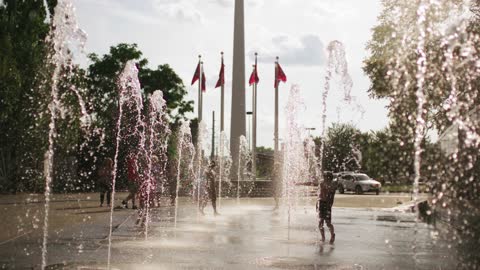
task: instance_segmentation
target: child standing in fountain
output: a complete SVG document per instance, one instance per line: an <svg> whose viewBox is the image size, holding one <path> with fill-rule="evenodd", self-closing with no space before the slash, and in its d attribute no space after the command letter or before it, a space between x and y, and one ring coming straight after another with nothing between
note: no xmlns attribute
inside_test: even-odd
<svg viewBox="0 0 480 270"><path fill-rule="evenodd" d="M210 198L214 212L214 215L218 215L217 209L216 206L216 186L215 182L216 176L216 165L214 160L211 160L209 166L209 167L206 173L206 178L207 182L206 185L207 193L204 197L200 203L200 211L203 215L204 213L204 209L207 204L208 200L208 196Z"/></svg>
<svg viewBox="0 0 480 270"><path fill-rule="evenodd" d="M318 199L316 209L319 214L319 228L322 239L322 242L325 242L325 236L324 223L326 223L331 235L330 242L328 243L333 244L335 240L335 236L334 227L331 222L332 210L333 203L336 190L336 185L333 180L333 174L330 172L326 172L324 175L324 181L320 182Z"/></svg>
<svg viewBox="0 0 480 270"><path fill-rule="evenodd" d="M107 205L110 206L111 200L112 185L111 185L113 169L113 160L110 158L106 158L103 162L97 173L98 179L98 187L100 191L100 207L102 207L104 202L105 195L106 193L107 201Z"/></svg>
<svg viewBox="0 0 480 270"><path fill-rule="evenodd" d="M138 167L137 160L134 155L135 154L130 153L127 159L127 169L128 187L129 195L122 201L122 205L126 208L128 208L128 201L132 199L132 209L136 209L137 208L135 202L136 195L138 191L139 179Z"/></svg>

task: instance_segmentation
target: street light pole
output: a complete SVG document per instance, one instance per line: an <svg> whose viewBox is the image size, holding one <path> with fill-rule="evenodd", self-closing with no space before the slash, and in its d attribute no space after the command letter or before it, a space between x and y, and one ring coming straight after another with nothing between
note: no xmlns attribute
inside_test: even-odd
<svg viewBox="0 0 480 270"><path fill-rule="evenodd" d="M248 125L247 140L249 145L249 149L251 149L252 134L251 129L251 118L248 118ZM252 116L253 114L253 112L251 111L247 111L246 114L248 116Z"/></svg>
<svg viewBox="0 0 480 270"><path fill-rule="evenodd" d="M315 131L317 129L315 128L311 127L313 128L306 128L304 129L308 131L308 137L312 136L311 135L310 132L313 131Z"/></svg>

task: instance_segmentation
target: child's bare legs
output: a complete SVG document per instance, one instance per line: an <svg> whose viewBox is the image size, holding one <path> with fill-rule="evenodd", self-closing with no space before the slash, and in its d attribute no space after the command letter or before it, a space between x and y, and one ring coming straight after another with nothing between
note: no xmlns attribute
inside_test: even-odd
<svg viewBox="0 0 480 270"><path fill-rule="evenodd" d="M202 198L199 204L199 210L203 216L204 214L205 216L204 209L207 204L207 200L204 198Z"/></svg>
<svg viewBox="0 0 480 270"><path fill-rule="evenodd" d="M330 240L330 244L333 244L335 240L335 236L334 227L331 222L331 220L327 220L327 226L329 229L331 237Z"/></svg>
<svg viewBox="0 0 480 270"><path fill-rule="evenodd" d="M320 241L325 242L325 236L324 223L324 219L320 219L319 224L319 229L321 236L322 240Z"/></svg>
<svg viewBox="0 0 480 270"><path fill-rule="evenodd" d="M216 201L216 197L212 197L212 206L214 211L214 215L219 215L218 211L217 213Z"/></svg>
<svg viewBox="0 0 480 270"><path fill-rule="evenodd" d="M319 224L319 230L322 238L322 242L326 241L325 240L325 233L324 224L326 221L326 224L330 232L330 244L333 244L335 241L335 236L334 227L330 220L320 219Z"/></svg>

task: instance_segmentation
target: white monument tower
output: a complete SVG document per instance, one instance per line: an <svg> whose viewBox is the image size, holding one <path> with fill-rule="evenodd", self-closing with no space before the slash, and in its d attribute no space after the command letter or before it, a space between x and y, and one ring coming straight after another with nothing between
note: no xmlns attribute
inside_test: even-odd
<svg viewBox="0 0 480 270"><path fill-rule="evenodd" d="M245 83L246 76L245 75L245 47L244 12L244 0L235 0L234 32L233 57L233 67L232 90L231 124L230 147L233 162L231 171L234 172L238 171L239 159L239 137L246 134L246 105L245 96L246 92ZM232 175L238 175L232 172Z"/></svg>

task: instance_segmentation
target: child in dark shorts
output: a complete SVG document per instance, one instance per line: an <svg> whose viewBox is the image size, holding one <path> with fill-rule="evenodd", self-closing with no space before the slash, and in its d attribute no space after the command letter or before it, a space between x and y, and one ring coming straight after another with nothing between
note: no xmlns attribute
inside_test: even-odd
<svg viewBox="0 0 480 270"><path fill-rule="evenodd" d="M202 214L204 214L204 209L207 204L209 198L211 200L214 213L215 217L218 214L216 206L216 184L215 186L216 175L215 170L216 172L216 164L214 160L211 160L208 168L206 174L206 180L207 182L204 188L206 188L206 192L204 192L204 195L200 202L200 209L199 209Z"/></svg>
<svg viewBox="0 0 480 270"><path fill-rule="evenodd" d="M333 175L330 171L324 174L324 181L320 183L319 190L317 205L317 211L319 214L319 228L323 243L325 240L325 236L324 223L326 223L329 229L331 236L329 243L333 244L335 240L335 236L334 227L331 222L332 210L333 203L336 190L336 186L333 180Z"/></svg>
<svg viewBox="0 0 480 270"><path fill-rule="evenodd" d="M113 164L113 160L110 158L106 158L103 162L100 169L99 169L97 173L98 177L98 187L100 191L100 207L102 207L104 202L105 195L106 193L107 201L107 206L110 206L111 202L111 197L112 187L111 183L112 179Z"/></svg>

